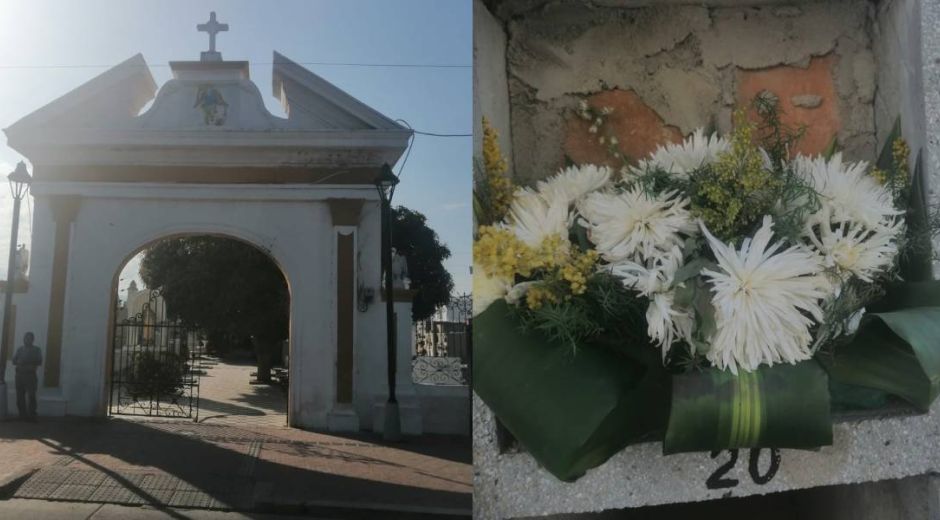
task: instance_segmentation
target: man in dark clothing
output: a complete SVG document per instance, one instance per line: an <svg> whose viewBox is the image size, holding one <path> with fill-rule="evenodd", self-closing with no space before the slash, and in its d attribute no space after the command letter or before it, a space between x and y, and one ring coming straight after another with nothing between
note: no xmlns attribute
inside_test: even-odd
<svg viewBox="0 0 940 520"><path fill-rule="evenodd" d="M15 384L19 416L21 420L36 421L37 405L36 395L38 383L37 368L42 365L42 351L33 344L35 335L31 332L27 332L24 336L22 346L18 348L11 361L15 367Z"/></svg>

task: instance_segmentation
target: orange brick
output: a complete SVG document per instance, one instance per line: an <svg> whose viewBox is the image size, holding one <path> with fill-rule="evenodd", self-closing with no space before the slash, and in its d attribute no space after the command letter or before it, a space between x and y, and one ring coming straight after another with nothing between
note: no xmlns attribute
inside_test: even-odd
<svg viewBox="0 0 940 520"><path fill-rule="evenodd" d="M634 162L645 157L661 144L682 141L682 135L677 127L666 125L662 118L652 109L632 90L613 89L592 95L587 100L590 106L597 108L610 107L614 110L608 117L608 129L618 138L620 151ZM599 143L598 138L602 134L592 134L587 129L592 125L575 114L568 116L564 148L564 153L577 164L593 163L620 166L610 156L605 145Z"/></svg>
<svg viewBox="0 0 940 520"><path fill-rule="evenodd" d="M737 78L737 106L750 106L751 102L757 94L766 90L776 95L779 100L778 106L783 124L796 128L805 124L807 132L790 153L816 154L824 151L841 128L841 122L838 112L838 100L834 83L833 68L836 58L831 54L827 56L812 58L808 67L780 66L759 70L739 70ZM794 105L794 98L805 100L819 96L819 103L816 107ZM754 108L749 108L749 118L757 122L759 118Z"/></svg>

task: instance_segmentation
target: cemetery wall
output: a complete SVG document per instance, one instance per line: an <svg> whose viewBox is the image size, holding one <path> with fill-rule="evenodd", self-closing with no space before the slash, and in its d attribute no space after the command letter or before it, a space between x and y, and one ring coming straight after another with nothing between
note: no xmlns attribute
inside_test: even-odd
<svg viewBox="0 0 940 520"><path fill-rule="evenodd" d="M849 159L873 159L877 148L874 102L880 76L874 41L876 30L874 4L864 0L841 0L784 5L731 7L672 5L639 8L605 7L623 2L588 2L565 0L515 12L505 22L507 37L507 66L515 176L522 183L549 176L569 157L577 162L605 162L607 150L586 134L587 124L578 118L575 109L581 100L616 109L611 121L623 150L630 157L642 157L664 140L677 140L701 126L728 132L734 109L749 102L757 92L767 89L777 94L790 123L813 122L799 146L806 153L822 151L836 134ZM881 121L890 120L892 95L885 93ZM883 50L898 50L885 43Z"/></svg>
<svg viewBox="0 0 940 520"><path fill-rule="evenodd" d="M507 83L506 58L506 35L501 22L490 13L480 0L474 0L474 39L473 46L474 58L473 79L474 157L481 157L482 143L482 117L486 117L494 128L500 129L499 143L507 162L512 166L512 152L510 139L509 102L509 93Z"/></svg>

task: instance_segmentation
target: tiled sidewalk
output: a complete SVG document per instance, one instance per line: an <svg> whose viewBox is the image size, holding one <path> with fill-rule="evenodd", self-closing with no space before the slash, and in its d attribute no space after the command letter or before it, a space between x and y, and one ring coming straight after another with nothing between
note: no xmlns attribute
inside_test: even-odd
<svg viewBox="0 0 940 520"><path fill-rule="evenodd" d="M229 510L270 510L313 511L323 507L370 509L377 511L416 511L469 516L472 487L469 440L462 438L428 436L394 445L384 445L375 437L367 435L344 437L284 428L263 428L171 421L81 420L46 420L36 424L15 422L0 423L0 460L13 461L0 472L0 489L17 498L146 505L156 507L193 507Z"/></svg>

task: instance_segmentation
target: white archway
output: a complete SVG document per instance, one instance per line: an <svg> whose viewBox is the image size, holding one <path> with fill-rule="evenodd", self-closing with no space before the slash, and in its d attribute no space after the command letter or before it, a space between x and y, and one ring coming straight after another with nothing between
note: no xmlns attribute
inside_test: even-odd
<svg viewBox="0 0 940 520"><path fill-rule="evenodd" d="M118 317L116 304L119 299L119 286L121 277L126 271L130 261L149 248L170 240L189 237L210 237L238 243L253 249L265 257L278 271L288 292L288 317L287 343L289 348L292 344L290 339L290 280L283 268L275 257L256 243L230 230L223 232L180 231L154 239L138 247L126 257L115 272L112 280L111 307L107 332L108 342L105 354L106 364L105 404L109 409L107 414L140 413L147 407L136 403L132 405L123 407L115 402L115 395L120 396L121 392L115 393L116 386L114 381L116 354L114 349L119 348L115 341L115 334L118 328L126 331L130 328L143 327L146 320L145 316L138 316L138 320L134 322L133 310L128 315L126 306L124 315L125 322L122 326ZM209 418L199 410L207 403L206 385L199 384L195 392L184 390L182 398L190 407L172 408L172 415L188 412L191 417L202 422ZM161 312L152 315L156 318L152 324L147 326L154 330L191 331L186 327L178 328L178 326L162 320L170 318L165 302ZM283 423L275 422L271 424L285 425L289 408L289 382L287 390L288 395L283 396ZM248 389L248 379L245 379L244 395L254 395ZM208 389L217 388L212 377L208 381ZM130 359L122 357L120 363L127 366ZM198 366L200 362L194 357L190 361L194 366ZM223 389L221 397L226 398L229 393ZM193 374L196 381L201 378L197 374ZM149 294L153 297L151 291L145 291L144 295ZM128 294L127 305L131 302ZM159 345L151 348L160 349ZM229 415L242 415L237 413Z"/></svg>
<svg viewBox="0 0 940 520"><path fill-rule="evenodd" d="M274 117L265 110L258 89L249 79L247 61L171 62L172 79L161 88L148 112L139 110L154 97L156 86L141 56L135 56L5 129L9 144L29 158L34 166L33 248L29 292L16 298L15 331L33 330L48 359L41 375L40 414L104 415L105 407L108 334L115 274L134 252L162 237L184 234L224 235L242 240L268 252L285 274L291 295L291 351L289 410L291 425L336 430L356 430L376 424L386 395L385 317L380 308L380 213L375 181L383 165L396 163L412 133L305 69L275 52L273 92L289 110L287 119ZM408 371L399 369L404 432L421 432L420 410L406 399L414 394ZM207 117L207 98L225 106ZM359 300L359 294L378 295L370 306Z"/></svg>

